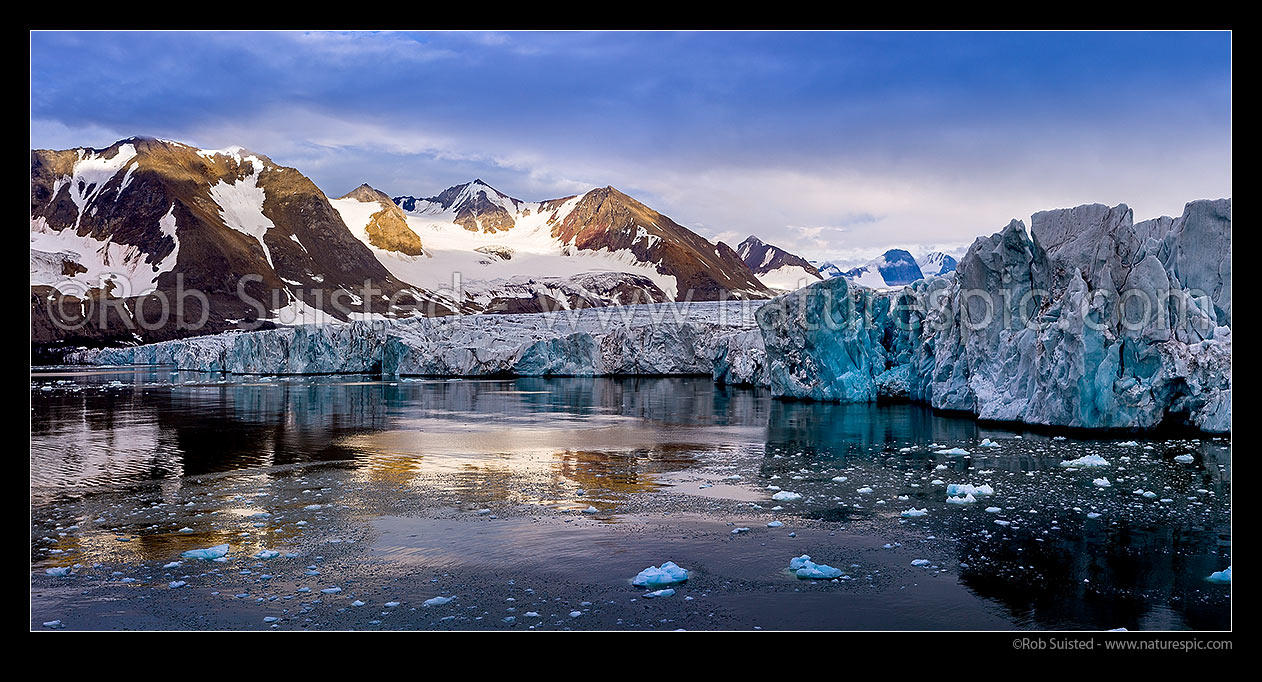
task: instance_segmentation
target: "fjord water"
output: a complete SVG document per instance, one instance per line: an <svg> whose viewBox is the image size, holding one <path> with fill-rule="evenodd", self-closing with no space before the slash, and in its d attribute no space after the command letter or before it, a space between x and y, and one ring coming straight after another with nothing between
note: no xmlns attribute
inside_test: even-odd
<svg viewBox="0 0 1262 682"><path fill-rule="evenodd" d="M454 380L359 377L229 377L147 368L67 368L32 374L31 452L33 625L59 620L67 628L532 628L1209 629L1230 628L1230 587L1205 580L1231 564L1229 440L1196 436L1107 437L997 427L911 405L839 404L778 401L765 391L717 386L707 378ZM628 581L641 569L669 559L692 571L673 597L649 600ZM801 581L786 570L790 559L803 554L843 570L839 581ZM992 486L974 505L946 504L946 483ZM226 543L232 548L225 563L180 559L181 552ZM1083 455L1100 455L1107 467L1062 467ZM435 596L457 596L449 605L422 604ZM772 500L776 491L793 491L800 499ZM70 566L67 577L46 574Z"/></svg>

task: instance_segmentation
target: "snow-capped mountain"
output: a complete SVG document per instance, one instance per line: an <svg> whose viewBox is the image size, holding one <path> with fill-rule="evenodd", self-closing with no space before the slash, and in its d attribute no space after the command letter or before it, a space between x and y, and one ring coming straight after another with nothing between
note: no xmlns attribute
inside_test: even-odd
<svg viewBox="0 0 1262 682"><path fill-rule="evenodd" d="M924 277L916 261L908 251L897 249L891 249L863 266L845 272L841 275L858 284L872 288L882 288L906 285Z"/></svg>
<svg viewBox="0 0 1262 682"><path fill-rule="evenodd" d="M843 276L844 272L842 268L830 261L822 261L812 260L808 262L820 273L822 278L826 279Z"/></svg>
<svg viewBox="0 0 1262 682"><path fill-rule="evenodd" d="M407 223L425 245L425 258L410 257L371 246L381 262L398 278L441 296L451 296L454 304L487 311L518 311L620 303L767 297L770 293L726 244L714 244L610 186L578 195L533 203L513 198L477 179L429 198L395 197L393 202L405 212ZM366 201L349 196L332 202L355 235L360 237L380 198Z"/></svg>
<svg viewBox="0 0 1262 682"><path fill-rule="evenodd" d="M33 338L37 343L71 339L103 341L152 340L234 328L241 320L314 321L332 313L331 299L337 292L358 291L367 280L389 297L412 288L391 275L361 242L352 236L321 190L295 169L279 166L265 156L240 148L205 150L172 141L138 137L122 140L104 149L38 150L31 151L31 267ZM95 322L64 330L50 319L48 299L84 300L104 296L123 299L126 305L107 309L105 328ZM158 305L150 303L146 325L137 324L139 298L163 293L173 302L176 289L202 291L210 308L204 311L200 298L186 298L183 318L173 314L160 326ZM204 315L206 322L195 330L180 328ZM368 311L385 310L381 301L368 301ZM406 299L417 303L423 294L413 291Z"/></svg>
<svg viewBox="0 0 1262 682"><path fill-rule="evenodd" d="M820 272L808 261L773 245L767 244L751 234L737 247L737 252L743 261L758 277L763 284L773 289L786 290L794 290L823 278Z"/></svg>
<svg viewBox="0 0 1262 682"><path fill-rule="evenodd" d="M940 276L949 272L955 271L957 264L957 260L953 257L945 253L939 251L931 252L916 260L918 266L925 277Z"/></svg>
<svg viewBox="0 0 1262 682"><path fill-rule="evenodd" d="M99 149L31 150L31 247L32 341L37 344L153 341L222 331L261 321L288 324L389 315L512 312L684 299L765 298L772 294L727 244L714 244L610 186L543 202L526 202L504 195L480 180L452 187L429 199L389 196L365 184L333 201L296 169L279 166L263 155L240 148L205 150L173 141L136 137ZM182 315L170 315L159 324L139 324L142 302L164 297L173 303L179 291L199 290L206 298L184 298ZM53 319L54 309L84 310L103 300L106 325ZM365 282L381 292L365 301L360 298ZM162 312L156 303L148 305L147 323Z"/></svg>

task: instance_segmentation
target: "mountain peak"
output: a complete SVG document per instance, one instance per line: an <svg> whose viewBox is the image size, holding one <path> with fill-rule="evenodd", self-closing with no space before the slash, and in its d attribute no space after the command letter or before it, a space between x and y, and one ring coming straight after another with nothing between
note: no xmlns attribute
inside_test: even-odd
<svg viewBox="0 0 1262 682"><path fill-rule="evenodd" d="M351 191L342 196L338 199L355 199L362 202L384 202L393 205L393 202L388 195L373 187L367 183L363 183Z"/></svg>

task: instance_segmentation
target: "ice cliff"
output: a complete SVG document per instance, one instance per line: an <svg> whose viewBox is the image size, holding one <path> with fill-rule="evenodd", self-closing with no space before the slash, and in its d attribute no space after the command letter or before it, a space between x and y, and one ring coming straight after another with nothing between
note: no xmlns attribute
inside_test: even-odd
<svg viewBox="0 0 1262 682"><path fill-rule="evenodd" d="M747 343L761 347L761 339L754 325L754 309L761 301L675 303L580 309L537 314L452 316L383 322L313 325L213 335L124 348L81 351L70 355L68 361L91 364L130 364L174 366L178 369L246 374L304 374L379 373L390 375L490 376L712 375L717 352L739 354L732 346Z"/></svg>
<svg viewBox="0 0 1262 682"><path fill-rule="evenodd" d="M893 292L874 292L836 278L781 296L760 309L769 386L780 397L866 402L882 395L903 396L943 409L967 411L985 419L1088 428L1152 428L1168 417L1214 432L1230 431L1231 370L1230 200L1191 202L1179 219L1166 218L1134 224L1130 208L1089 205L1034 214L1029 231L1017 220L996 234L975 240L953 275L922 280Z"/></svg>
<svg viewBox="0 0 1262 682"><path fill-rule="evenodd" d="M641 305L513 315L476 315L284 328L193 338L128 348L82 351L69 360L95 364L158 364L193 370L254 374L378 373L389 375L493 376L563 376L708 374L721 383L768 386L777 397L837 401L868 401L894 396L991 419L1083 428L1151 428L1167 420L1186 422L1212 433L1231 430L1231 200L1189 202L1182 216L1134 223L1130 208L1089 205L1034 214L1029 230L1020 220L974 242L953 273L919 280L899 289L873 290L837 276L766 302L745 301Z"/></svg>

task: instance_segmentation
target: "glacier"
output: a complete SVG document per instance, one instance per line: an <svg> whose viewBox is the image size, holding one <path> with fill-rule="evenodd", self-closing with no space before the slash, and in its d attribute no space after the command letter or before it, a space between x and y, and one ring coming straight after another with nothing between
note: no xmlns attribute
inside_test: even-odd
<svg viewBox="0 0 1262 682"><path fill-rule="evenodd" d="M765 343L767 377L773 393L782 397L856 402L900 396L941 409L968 412L987 420L1097 429L1149 429L1170 418L1214 433L1231 430L1231 199L1189 202L1182 216L1135 223L1128 206L1088 205L1033 214L1030 229L1016 219L998 233L975 240L953 274L920 280L898 290L875 291L835 277L774 299L758 311Z"/></svg>
<svg viewBox="0 0 1262 682"><path fill-rule="evenodd" d="M394 376L541 376L708 375L722 384L767 387L777 398L847 402L904 399L989 420L1092 429L1150 429L1167 422L1185 423L1214 434L1231 430L1231 199L1191 201L1180 217L1135 222L1128 206L1088 205L1033 214L1029 229L1018 219L992 235L976 239L953 271L892 289L872 289L836 276L769 300L666 303L498 315L466 315L299 326L197 337L140 346L78 351L66 359L76 363L164 365L181 369L242 374L314 374L367 373Z"/></svg>

